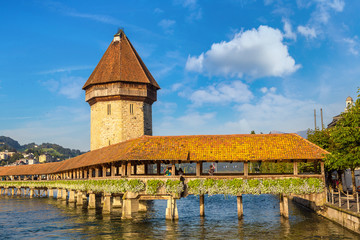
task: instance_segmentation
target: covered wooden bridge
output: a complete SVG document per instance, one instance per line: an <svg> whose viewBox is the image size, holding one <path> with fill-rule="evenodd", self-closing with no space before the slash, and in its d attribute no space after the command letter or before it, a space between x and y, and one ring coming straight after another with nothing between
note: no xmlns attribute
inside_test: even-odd
<svg viewBox="0 0 360 240"><path fill-rule="evenodd" d="M329 153L296 134L243 134L239 135L205 135L183 136L144 136L92 151L76 157L61 162L30 165L0 167L0 176L4 183L24 181L28 182L64 180L90 180L113 179L139 179L145 182L151 179L181 179L185 185L190 181L197 179L275 179L298 178L317 178L324 181L324 156ZM143 193L121 193L124 200L123 209L129 199L128 205L133 206L131 199L144 200L170 198L170 209L171 213L169 218L174 219L178 214L174 212L176 208L175 199L185 195L174 196L163 191L153 196ZM249 171L249 165L254 162L259 163L291 163L293 172L283 173L265 173ZM241 163L242 168L238 171L226 172L216 171L210 175L204 165L209 166L209 163L213 164L224 163ZM316 171L310 173L299 173L298 164L303 162L314 163ZM178 171L182 164L189 164L194 167L194 171L183 172L180 177ZM171 167L173 175L164 177L163 169L165 168ZM200 214L204 215L203 195L200 195ZM131 206L129 210L123 210L124 214L131 217ZM238 197L238 207L242 209L242 199ZM69 198L75 198L70 189ZM107 194L109 200L112 196ZM5 185L0 183L0 187ZM65 197L69 194L65 192ZM285 212L285 216L289 213Z"/></svg>

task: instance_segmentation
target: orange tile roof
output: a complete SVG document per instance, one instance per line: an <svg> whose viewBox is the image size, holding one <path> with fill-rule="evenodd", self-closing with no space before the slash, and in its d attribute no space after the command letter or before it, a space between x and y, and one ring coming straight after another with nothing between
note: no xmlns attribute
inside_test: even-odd
<svg viewBox="0 0 360 240"><path fill-rule="evenodd" d="M0 176L9 175L18 175L41 174L53 173L90 166L120 161L148 161L153 160L200 161L273 161L308 160L312 161L317 160L322 160L328 152L296 134L242 134L238 135L203 135L181 136L144 136L116 144L92 151L62 162L33 165L29 165L9 167L0 167Z"/></svg>
<svg viewBox="0 0 360 240"><path fill-rule="evenodd" d="M83 87L84 91L91 85L108 83L115 82L132 82L150 84L154 86L155 88L160 89L159 85L157 83L147 68L138 54L125 34L121 29L118 34L114 35L120 37L120 41L114 40L111 43L91 75Z"/></svg>

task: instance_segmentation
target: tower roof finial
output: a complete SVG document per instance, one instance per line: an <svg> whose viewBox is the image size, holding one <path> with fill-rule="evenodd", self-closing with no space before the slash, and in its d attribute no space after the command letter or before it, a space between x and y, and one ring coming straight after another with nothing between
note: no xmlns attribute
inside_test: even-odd
<svg viewBox="0 0 360 240"><path fill-rule="evenodd" d="M124 36L125 36L124 29L125 28L118 28L118 30L116 34L114 36L114 41L120 41L121 37Z"/></svg>

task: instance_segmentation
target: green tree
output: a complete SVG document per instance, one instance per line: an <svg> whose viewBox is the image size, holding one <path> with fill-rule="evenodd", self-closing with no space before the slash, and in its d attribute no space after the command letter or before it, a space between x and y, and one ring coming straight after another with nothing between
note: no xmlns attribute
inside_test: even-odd
<svg viewBox="0 0 360 240"><path fill-rule="evenodd" d="M314 129L316 130L308 129L307 134L307 140L330 152L331 150L332 142L330 134L330 130L328 129L319 130L318 128ZM312 172L316 173L319 169L318 165L315 164L317 163L300 163L298 167L300 172ZM326 160L325 161L325 166L327 171L331 171L335 169L332 169L327 167Z"/></svg>
<svg viewBox="0 0 360 240"><path fill-rule="evenodd" d="M24 158L22 154L17 152L15 153L7 160L8 164L13 163L17 160Z"/></svg>
<svg viewBox="0 0 360 240"><path fill-rule="evenodd" d="M334 169L344 170L350 168L352 173L352 178L353 192L354 194L356 189L355 180L355 176L354 169L360 166L360 94L359 94L354 106L349 109L341 115L341 119L337 122L336 126L331 129L330 134L331 140L334 146L331 146L331 150L332 154L328 157L327 164L329 168ZM359 87L358 94L360 90Z"/></svg>

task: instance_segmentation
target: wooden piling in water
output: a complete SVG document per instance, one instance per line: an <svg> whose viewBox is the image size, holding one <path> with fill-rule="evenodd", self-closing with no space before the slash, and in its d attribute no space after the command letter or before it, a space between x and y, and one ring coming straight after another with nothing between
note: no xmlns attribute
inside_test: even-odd
<svg viewBox="0 0 360 240"><path fill-rule="evenodd" d="M200 195L200 200L199 198L200 206L200 216L203 217L205 216L205 212L204 201L204 195L202 195L204 194Z"/></svg>
<svg viewBox="0 0 360 240"><path fill-rule="evenodd" d="M237 205L238 219L242 219L243 217L243 206L242 195L238 195L237 198Z"/></svg>

